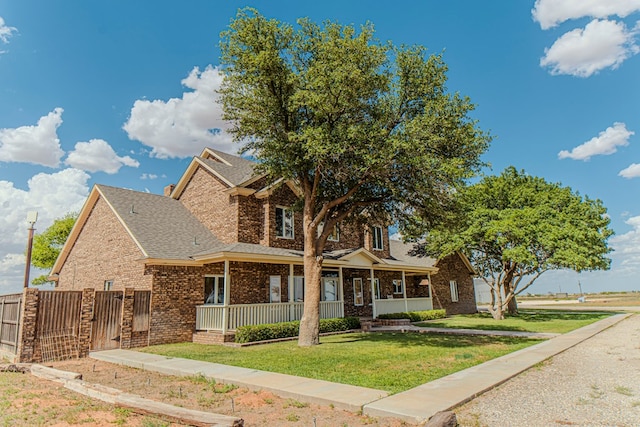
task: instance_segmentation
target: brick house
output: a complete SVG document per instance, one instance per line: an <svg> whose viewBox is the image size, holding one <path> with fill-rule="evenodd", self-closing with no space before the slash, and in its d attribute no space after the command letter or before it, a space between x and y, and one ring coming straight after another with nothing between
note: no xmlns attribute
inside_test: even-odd
<svg viewBox="0 0 640 427"><path fill-rule="evenodd" d="M78 219L51 272L58 290L78 290L89 288L100 290L151 290L148 345L203 339L202 331L226 333L242 325L292 320L301 318L304 294L302 218L300 213L289 210L298 197L294 185L282 181L270 182L254 172L255 163L243 158L206 148L201 155L194 157L177 184L166 187L164 196L95 184L80 213ZM472 268L464 256L456 255L440 260L409 256L411 246L389 239L387 226L373 224L366 228L345 225L336 229L327 244L323 265L321 318L349 316L374 317L383 313L444 308L450 313L476 312Z"/></svg>

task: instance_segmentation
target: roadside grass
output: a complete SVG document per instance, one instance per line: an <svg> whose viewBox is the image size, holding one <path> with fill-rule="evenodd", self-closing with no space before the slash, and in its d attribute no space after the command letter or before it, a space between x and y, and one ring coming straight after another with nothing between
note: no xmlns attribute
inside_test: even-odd
<svg viewBox="0 0 640 427"><path fill-rule="evenodd" d="M504 320L498 321L493 319L490 313L483 312L474 314L462 315L455 315L451 317L418 323L415 325L424 327L453 328L531 332L550 333L566 333L610 316L615 313L609 312L591 312L569 311L521 309L518 316L507 316Z"/></svg>
<svg viewBox="0 0 640 427"><path fill-rule="evenodd" d="M90 425L110 423L120 425L165 426L169 424L153 417L142 416L106 403L94 400L35 377L29 374L2 372L0 376L0 426L72 425Z"/></svg>
<svg viewBox="0 0 640 427"><path fill-rule="evenodd" d="M144 352L275 372L384 390L394 394L529 346L538 343L538 340L504 337L430 335L426 334L396 333L352 333L322 337L320 345L308 348L297 347L297 341L291 341L238 348L188 343L161 345L140 349Z"/></svg>

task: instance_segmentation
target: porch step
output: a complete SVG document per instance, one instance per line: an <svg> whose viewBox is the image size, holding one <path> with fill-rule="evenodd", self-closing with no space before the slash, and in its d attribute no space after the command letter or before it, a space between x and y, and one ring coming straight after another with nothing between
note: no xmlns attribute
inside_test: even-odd
<svg viewBox="0 0 640 427"><path fill-rule="evenodd" d="M411 324L410 319L376 319L372 320L361 320L361 327L363 331L370 331L372 328L384 326L410 326Z"/></svg>
<svg viewBox="0 0 640 427"><path fill-rule="evenodd" d="M197 331L193 333L192 342L200 344L219 344L230 343L235 342L235 332L231 331L223 334L222 332L218 331Z"/></svg>

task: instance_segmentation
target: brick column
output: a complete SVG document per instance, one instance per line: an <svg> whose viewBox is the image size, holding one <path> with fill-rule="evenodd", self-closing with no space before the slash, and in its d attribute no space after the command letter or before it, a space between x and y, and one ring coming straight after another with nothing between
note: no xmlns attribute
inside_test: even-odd
<svg viewBox="0 0 640 427"><path fill-rule="evenodd" d="M32 363L34 355L36 341L38 307L39 297L39 290L35 288L25 288L23 291L23 299L20 320L17 357L17 361L23 363Z"/></svg>
<svg viewBox="0 0 640 427"><path fill-rule="evenodd" d="M124 349L128 349L132 348L133 319L134 311L134 288L125 288L123 296L122 315L121 321L120 342L120 348Z"/></svg>
<svg viewBox="0 0 640 427"><path fill-rule="evenodd" d="M81 313L79 333L79 358L87 357L90 349L91 341L91 333L95 295L95 289L91 288L85 288L82 292Z"/></svg>

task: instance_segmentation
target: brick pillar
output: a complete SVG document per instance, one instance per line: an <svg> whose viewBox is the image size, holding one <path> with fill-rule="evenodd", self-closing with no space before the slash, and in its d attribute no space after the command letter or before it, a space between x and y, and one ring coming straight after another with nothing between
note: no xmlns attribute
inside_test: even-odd
<svg viewBox="0 0 640 427"><path fill-rule="evenodd" d="M95 289L91 288L85 288L82 292L81 313L79 333L79 358L87 357L90 349L91 341L91 333L95 295Z"/></svg>
<svg viewBox="0 0 640 427"><path fill-rule="evenodd" d="M17 361L23 363L32 363L35 349L37 328L37 320L39 296L39 290L35 288L25 288L23 291L23 299L20 320L17 357Z"/></svg>
<svg viewBox="0 0 640 427"><path fill-rule="evenodd" d="M122 309L121 327L120 338L121 336L120 344L120 348L124 349L128 349L132 348L132 341L134 305L134 288L125 288Z"/></svg>

